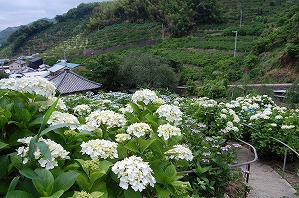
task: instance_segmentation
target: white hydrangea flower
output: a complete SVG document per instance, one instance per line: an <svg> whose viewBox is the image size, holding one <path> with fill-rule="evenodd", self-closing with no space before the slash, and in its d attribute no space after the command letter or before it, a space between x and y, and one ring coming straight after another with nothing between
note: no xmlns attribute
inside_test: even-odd
<svg viewBox="0 0 299 198"><path fill-rule="evenodd" d="M119 111L123 113L123 114L128 113L133 113L134 111L134 110L130 104L126 104L126 106L119 109Z"/></svg>
<svg viewBox="0 0 299 198"><path fill-rule="evenodd" d="M222 119L226 119L227 117L227 115L225 114L220 114L220 116Z"/></svg>
<svg viewBox="0 0 299 198"><path fill-rule="evenodd" d="M130 125L127 130L128 135L129 134L132 134L136 136L136 137L140 137L146 135L144 134L148 134L151 130L152 131L151 127L146 123L135 123L131 125Z"/></svg>
<svg viewBox="0 0 299 198"><path fill-rule="evenodd" d="M180 107L178 107L174 105L164 104L165 105L161 105L157 110L156 113L158 113L159 117L164 117L167 121L172 122L175 124L179 124L177 123L182 120L182 116L183 114L179 108Z"/></svg>
<svg viewBox="0 0 299 198"><path fill-rule="evenodd" d="M52 169L56 166L58 166L57 159L57 158L66 159L70 159L69 155L68 157L69 152L65 150L64 149L61 145L49 139L45 139L41 137L39 140L45 142L48 146L51 153L51 161L45 158L42 154L39 148L34 152L34 158L38 160L40 166L45 168L48 170ZM29 144L32 137L25 137L27 138L18 139L18 143L19 142L26 144L26 147L22 146L17 149L17 155L21 156L23 159L23 164L26 164L28 161Z"/></svg>
<svg viewBox="0 0 299 198"><path fill-rule="evenodd" d="M163 137L164 140L168 140L170 137L175 136L179 136L181 135L181 131L180 128L178 128L169 124L163 124L165 125L160 125L157 130L158 134L159 137Z"/></svg>
<svg viewBox="0 0 299 198"><path fill-rule="evenodd" d="M154 99L153 103L156 104L162 105L166 103L164 99L160 98L155 98L157 99Z"/></svg>
<svg viewBox="0 0 299 198"><path fill-rule="evenodd" d="M190 161L192 161L193 158L192 151L188 148L182 145L176 145L171 149L169 150L164 153L166 155L166 159L185 160Z"/></svg>
<svg viewBox="0 0 299 198"><path fill-rule="evenodd" d="M282 124L281 129L291 129L295 128L295 125L283 125Z"/></svg>
<svg viewBox="0 0 299 198"><path fill-rule="evenodd" d="M156 183L155 179L152 175L152 170L149 165L148 162L144 162L142 158L140 157L135 156L131 156L131 157L125 159L117 162L113 165L112 170L117 175L120 180L119 186L124 189L127 190L129 185L131 185L132 189L135 191L140 191L140 192L146 188L146 185L150 184L150 186L154 187L155 182Z"/></svg>
<svg viewBox="0 0 299 198"><path fill-rule="evenodd" d="M99 126L92 124L94 123L88 122L85 124L79 125L77 128L78 130L83 131L85 130L90 131L95 131L96 129L99 130L101 129L97 127Z"/></svg>
<svg viewBox="0 0 299 198"><path fill-rule="evenodd" d="M283 119L283 116L279 115L275 116L275 119L280 120L278 119Z"/></svg>
<svg viewBox="0 0 299 198"><path fill-rule="evenodd" d="M17 78L1 79L0 82L0 88L3 89L8 89L23 92L32 93L41 95L47 98L50 98L54 96L56 91L56 87L55 87L54 83L51 82L42 77L36 76L34 77L27 77Z"/></svg>
<svg viewBox="0 0 299 198"><path fill-rule="evenodd" d="M68 123L72 124L76 124L76 125L80 124L77 118L73 115L68 113L64 113L57 111L53 111L53 112L49 119L47 123L52 126L54 125ZM73 130L76 129L76 126L72 126L72 125L68 127Z"/></svg>
<svg viewBox="0 0 299 198"><path fill-rule="evenodd" d="M136 102L141 101L145 103L146 105L150 103L150 102L154 102L158 97L155 92L148 89L142 89L144 90L139 90L135 92L132 96L132 101L136 103Z"/></svg>
<svg viewBox="0 0 299 198"><path fill-rule="evenodd" d="M84 104L80 104L82 105L77 105L77 106L73 108L74 112L81 116L84 116L88 115L91 111L91 109L88 105Z"/></svg>
<svg viewBox="0 0 299 198"><path fill-rule="evenodd" d="M114 137L116 137L116 141L119 142L123 142L131 139L131 136L128 134L118 134Z"/></svg>
<svg viewBox="0 0 299 198"><path fill-rule="evenodd" d="M102 124L106 125L108 129L114 127L122 127L126 124L126 120L123 114L116 113L110 110L97 110L93 112L86 118L86 124L91 125L89 126L94 126L95 128L99 128Z"/></svg>
<svg viewBox="0 0 299 198"><path fill-rule="evenodd" d="M83 142L81 145L81 150L82 154L86 154L90 156L93 159L99 158L106 159L108 158L113 159L118 158L117 145L117 143L109 141L109 140L96 139L94 140L90 140L87 142Z"/></svg>

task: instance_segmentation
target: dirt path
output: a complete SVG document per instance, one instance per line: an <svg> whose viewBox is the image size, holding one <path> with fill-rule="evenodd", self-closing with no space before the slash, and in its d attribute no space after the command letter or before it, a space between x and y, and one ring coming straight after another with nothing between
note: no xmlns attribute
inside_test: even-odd
<svg viewBox="0 0 299 198"><path fill-rule="evenodd" d="M249 195L248 193L248 198L299 198L293 193L296 193L296 190L284 179L268 165L258 160L251 165L250 170L249 181L249 185L251 188ZM237 162L240 163L254 159L253 153L248 152L248 149L244 147L238 151L238 155ZM240 167L245 169L245 167Z"/></svg>

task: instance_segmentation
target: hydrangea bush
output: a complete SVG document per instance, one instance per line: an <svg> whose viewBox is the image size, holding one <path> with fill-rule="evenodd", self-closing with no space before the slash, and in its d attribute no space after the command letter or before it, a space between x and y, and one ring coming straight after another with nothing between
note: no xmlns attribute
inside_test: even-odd
<svg viewBox="0 0 299 198"><path fill-rule="evenodd" d="M147 89L138 90L133 94L127 94L116 92L95 94L89 93L56 98L51 84L38 78L29 80L33 86L29 90L30 82L15 89L15 80L0 82L0 125L1 129L0 150L0 164L2 168L0 175L0 196L13 197L170 197L203 197L222 196L231 176L229 165L234 163L235 151L240 146L227 140L242 136L243 127L241 123L245 123L256 128L259 122L277 134L296 134L298 123L296 116L298 112L293 111L291 115L287 109L278 107L267 96L243 97L229 103L223 103L205 98L192 99L176 97L168 97ZM264 133L252 133L253 140L261 139ZM260 126L259 131L263 132L264 128ZM270 147L271 152L278 149ZM18 83L28 80L23 78Z"/></svg>

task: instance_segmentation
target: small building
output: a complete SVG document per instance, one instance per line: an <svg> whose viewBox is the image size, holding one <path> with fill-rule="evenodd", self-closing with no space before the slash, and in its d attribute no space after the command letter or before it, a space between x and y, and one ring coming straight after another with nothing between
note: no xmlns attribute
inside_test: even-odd
<svg viewBox="0 0 299 198"><path fill-rule="evenodd" d="M61 61L55 64L47 70L51 72L51 76L55 76L59 74L64 71L65 68L74 69L74 68L78 68L80 65L81 64L69 63L67 62L63 60L64 61Z"/></svg>
<svg viewBox="0 0 299 198"><path fill-rule="evenodd" d="M9 65L9 70L12 71L16 70L20 70L27 65L27 63L21 60L16 60L16 61Z"/></svg>
<svg viewBox="0 0 299 198"><path fill-rule="evenodd" d="M48 72L49 70L51 72L51 76L55 76L59 74L65 70L63 69L67 67L62 65L56 64L52 66L53 67L48 68Z"/></svg>
<svg viewBox="0 0 299 198"><path fill-rule="evenodd" d="M35 58L34 58L30 60L29 61L29 67L30 67L34 69L39 69L39 66L43 64L43 59L39 57Z"/></svg>
<svg viewBox="0 0 299 198"><path fill-rule="evenodd" d="M94 82L83 77L71 71L70 70L69 68L65 68L63 72L59 74L58 75L48 79L50 81L54 83L57 89L62 95L67 94L71 94L79 92L94 91L99 89L103 86L101 84Z"/></svg>

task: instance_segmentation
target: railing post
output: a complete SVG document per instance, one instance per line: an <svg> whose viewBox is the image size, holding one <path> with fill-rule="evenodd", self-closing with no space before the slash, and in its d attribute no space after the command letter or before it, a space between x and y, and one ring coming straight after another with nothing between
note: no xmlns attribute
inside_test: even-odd
<svg viewBox="0 0 299 198"><path fill-rule="evenodd" d="M283 165L283 169L282 178L284 178L285 169L286 163L287 153L288 149L289 148L285 147L284 161Z"/></svg>

